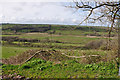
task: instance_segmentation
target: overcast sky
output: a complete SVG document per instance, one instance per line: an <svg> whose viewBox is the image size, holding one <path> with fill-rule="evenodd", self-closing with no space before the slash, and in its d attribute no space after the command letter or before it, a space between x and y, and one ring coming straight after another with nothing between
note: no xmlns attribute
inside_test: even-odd
<svg viewBox="0 0 120 80"><path fill-rule="evenodd" d="M2 9L0 13L3 13L1 14L0 15L0 22L16 23L45 23L66 24L76 24L80 23L80 19L84 18L83 17L79 16L79 14L75 12L76 11L70 8L66 8L64 5L64 3L58 2L9 2L7 3L3 3L0 7L2 6Z"/></svg>
<svg viewBox="0 0 120 80"><path fill-rule="evenodd" d="M0 23L25 23L30 24L28 23L33 24L64 24L69 25L73 24L77 25L86 17L88 12L78 11L77 11L74 9L70 8L66 8L65 6L66 2L4 2L0 3ZM99 24L97 22L95 25L101 25L103 24ZM83 25L89 25L85 23L84 23ZM93 25L95 24L91 24Z"/></svg>

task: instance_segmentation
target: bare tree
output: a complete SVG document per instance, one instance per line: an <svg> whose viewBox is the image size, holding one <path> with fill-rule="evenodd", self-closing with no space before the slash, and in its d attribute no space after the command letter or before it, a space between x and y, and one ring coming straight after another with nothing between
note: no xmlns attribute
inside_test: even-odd
<svg viewBox="0 0 120 80"><path fill-rule="evenodd" d="M115 28L116 22L116 21L120 19L120 1L116 2L106 2L108 1L104 2L96 1L85 2L78 0L80 1L75 0L77 1L73 1L73 5L67 6L65 7L74 8L77 10L82 9L84 11L88 11L89 12L86 18L82 21L80 23L81 25L84 21L88 20L90 22L94 22L94 23L99 21L103 23L104 22L108 22L112 25L110 25L109 34L109 38L112 30L113 29L117 29Z"/></svg>

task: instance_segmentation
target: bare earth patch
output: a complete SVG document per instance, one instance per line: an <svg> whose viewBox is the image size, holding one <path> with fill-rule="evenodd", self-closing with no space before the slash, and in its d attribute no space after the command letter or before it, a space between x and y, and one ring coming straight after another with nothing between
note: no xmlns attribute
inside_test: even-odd
<svg viewBox="0 0 120 80"><path fill-rule="evenodd" d="M42 33L25 33L28 34L38 35L42 35L53 36L62 36L60 35L54 34Z"/></svg>

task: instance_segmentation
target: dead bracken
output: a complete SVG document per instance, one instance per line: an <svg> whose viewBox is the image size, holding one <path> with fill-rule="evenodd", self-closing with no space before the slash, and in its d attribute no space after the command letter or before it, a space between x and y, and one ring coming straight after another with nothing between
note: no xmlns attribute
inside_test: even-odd
<svg viewBox="0 0 120 80"><path fill-rule="evenodd" d="M25 52L15 56L11 57L7 59L3 59L2 62L2 63L7 64L14 64L15 65L24 63L28 61L32 58L40 58L47 61L49 60L50 61L56 62L56 61L60 62L58 61L66 60L70 59L70 58L64 55L62 55L60 51L52 50L29 50Z"/></svg>
<svg viewBox="0 0 120 80"><path fill-rule="evenodd" d="M39 49L41 50L29 50L25 52L15 56L11 57L7 59L3 59L2 62L2 63L7 64L11 64L16 65L25 63L29 61L33 58L38 58L42 59L46 61L51 61L56 63L60 63L62 61L73 59L77 58L76 59L78 58L87 59L91 58L90 59L92 58L90 57L94 58L92 57L96 57L96 59L101 58L101 56L99 55L91 55L77 56L73 56L65 55L67 54L60 52L62 51L57 51L53 49L51 50L45 50ZM87 62L89 61L89 59L86 63L89 63L91 62Z"/></svg>

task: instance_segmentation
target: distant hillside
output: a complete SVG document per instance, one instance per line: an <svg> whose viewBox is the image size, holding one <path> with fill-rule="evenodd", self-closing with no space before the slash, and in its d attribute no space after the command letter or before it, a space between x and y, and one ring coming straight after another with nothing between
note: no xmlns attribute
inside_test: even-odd
<svg viewBox="0 0 120 80"><path fill-rule="evenodd" d="M107 30L107 28L106 27L94 26L82 26L68 25L56 25L42 24L2 24L2 29L3 31L12 32L12 31L17 32L26 32L24 33L31 32L46 32L50 30L74 30L89 31L104 32L108 31Z"/></svg>

